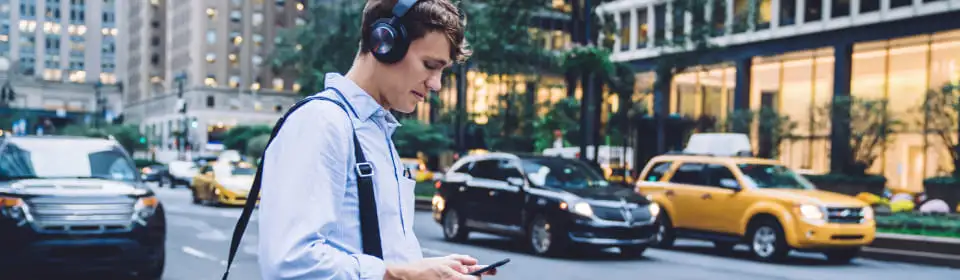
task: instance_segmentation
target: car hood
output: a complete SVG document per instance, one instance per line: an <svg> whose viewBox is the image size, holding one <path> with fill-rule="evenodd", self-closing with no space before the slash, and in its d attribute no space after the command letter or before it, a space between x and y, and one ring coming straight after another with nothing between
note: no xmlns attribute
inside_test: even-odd
<svg viewBox="0 0 960 280"><path fill-rule="evenodd" d="M587 200L608 201L619 201L622 199L632 203L645 204L649 202L645 197L635 192L632 188L625 187L614 184L610 186L599 188L580 189L566 190L566 191Z"/></svg>
<svg viewBox="0 0 960 280"><path fill-rule="evenodd" d="M828 206L843 207L862 207L867 206L865 203L853 197L842 194L820 190L777 189L760 189L758 192L771 196L800 203L805 203Z"/></svg>
<svg viewBox="0 0 960 280"><path fill-rule="evenodd" d="M4 182L0 187L0 191L9 192L26 195L86 196L119 195L142 195L150 193L149 189L143 187L139 187L139 183L97 179L25 179L8 182Z"/></svg>

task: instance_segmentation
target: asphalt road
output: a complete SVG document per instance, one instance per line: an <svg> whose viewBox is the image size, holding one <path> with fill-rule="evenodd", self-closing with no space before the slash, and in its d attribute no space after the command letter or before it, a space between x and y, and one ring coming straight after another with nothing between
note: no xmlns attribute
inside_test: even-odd
<svg viewBox="0 0 960 280"><path fill-rule="evenodd" d="M511 258L511 262L499 270L499 275L485 279L680 279L813 279L817 280L832 279L852 280L857 279L960 279L960 270L937 267L859 259L848 265L829 265L819 254L796 254L787 264L768 264L755 262L748 259L745 247L730 255L714 254L709 242L679 241L680 248L675 250L648 250L644 257L624 260L612 252L600 252L570 259L549 259L530 255L510 240L482 234L475 234L464 244L450 243L443 240L440 228L425 211L416 214L416 230L426 257L455 253L471 255L488 264L504 258ZM167 264L164 279L185 280L220 279L226 259L231 234L241 208L201 206L191 204L188 190L181 188L172 190L164 188L157 191L166 208L168 221ZM255 214L231 272L231 280L260 279L256 258L257 228Z"/></svg>

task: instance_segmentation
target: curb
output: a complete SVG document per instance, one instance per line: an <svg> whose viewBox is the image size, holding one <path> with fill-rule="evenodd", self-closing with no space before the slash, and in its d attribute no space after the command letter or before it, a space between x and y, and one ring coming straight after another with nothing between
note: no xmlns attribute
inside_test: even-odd
<svg viewBox="0 0 960 280"><path fill-rule="evenodd" d="M432 198L416 197L415 200L415 210L420 211L432 211Z"/></svg>
<svg viewBox="0 0 960 280"><path fill-rule="evenodd" d="M911 235L884 233L877 233L874 242L870 245L864 248L860 255L864 258L929 265L943 266L955 268L960 268L960 239L950 238L918 236Z"/></svg>

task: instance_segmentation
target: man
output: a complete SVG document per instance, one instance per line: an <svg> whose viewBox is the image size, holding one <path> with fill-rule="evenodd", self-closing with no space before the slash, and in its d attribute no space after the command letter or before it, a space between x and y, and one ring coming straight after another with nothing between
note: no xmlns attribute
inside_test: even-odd
<svg viewBox="0 0 960 280"><path fill-rule="evenodd" d="M342 102L343 108L330 101L315 100L307 103L290 114L265 152L263 159L262 190L259 212L259 262L263 279L479 279L467 273L483 268L471 257L460 255L424 259L414 230L414 179L406 177L390 137L399 124L389 110L409 113L433 91L440 90L442 70L469 55L464 39L464 26L457 8L446 0L400 0L402 7L410 7L400 18L410 42L408 48L382 38L390 32L375 27L377 19L392 18L397 0L369 0L363 11L361 47L352 67L345 76L334 73L326 74L325 85L337 90L325 90L318 95ZM357 175L354 171L354 131L367 161L373 164L372 180L374 185L383 259L362 253L362 244ZM406 49L393 59L380 51L389 53L391 48Z"/></svg>

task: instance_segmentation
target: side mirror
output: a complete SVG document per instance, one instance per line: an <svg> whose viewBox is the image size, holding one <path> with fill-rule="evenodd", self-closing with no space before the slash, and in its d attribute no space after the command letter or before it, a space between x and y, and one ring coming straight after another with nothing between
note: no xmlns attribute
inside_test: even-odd
<svg viewBox="0 0 960 280"><path fill-rule="evenodd" d="M740 187L738 183L735 179L731 179L727 178L729 179L721 179L720 182L721 187L736 190L740 190Z"/></svg>
<svg viewBox="0 0 960 280"><path fill-rule="evenodd" d="M508 183L513 186L523 186L524 182L525 181L521 178L517 177L511 177L507 178L507 180Z"/></svg>

